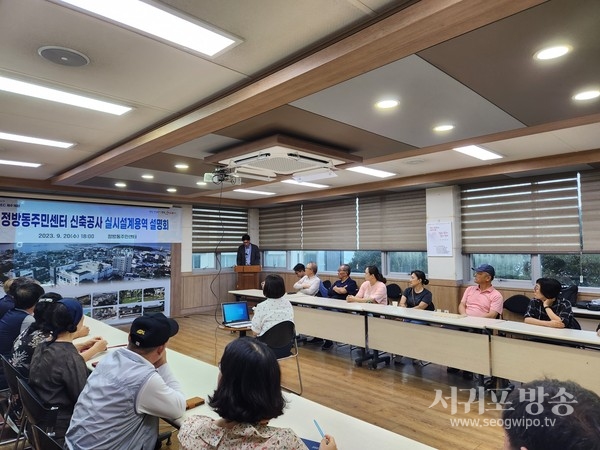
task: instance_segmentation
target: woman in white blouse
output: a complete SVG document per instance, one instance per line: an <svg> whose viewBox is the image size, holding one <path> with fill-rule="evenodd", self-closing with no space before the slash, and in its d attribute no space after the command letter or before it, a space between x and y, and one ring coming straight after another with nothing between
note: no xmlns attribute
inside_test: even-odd
<svg viewBox="0 0 600 450"><path fill-rule="evenodd" d="M358 292L355 296L351 295L348 295L347 302L373 303L387 304L387 295L386 280L376 266L367 266L365 270L365 281L361 286Z"/></svg>
<svg viewBox="0 0 600 450"><path fill-rule="evenodd" d="M255 307L251 328L254 333L258 336L262 335L271 328L279 323L286 321L294 321L293 308L291 304L288 300L283 298L286 292L284 280L280 275L274 274L268 274L264 282L263 295L267 298Z"/></svg>

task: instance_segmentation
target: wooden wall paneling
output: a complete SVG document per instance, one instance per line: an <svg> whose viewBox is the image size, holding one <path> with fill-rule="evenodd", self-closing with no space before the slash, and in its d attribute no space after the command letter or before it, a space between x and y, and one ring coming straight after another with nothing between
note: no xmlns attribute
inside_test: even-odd
<svg viewBox="0 0 600 450"><path fill-rule="evenodd" d="M180 313L182 304L181 279L182 275L181 270L181 243L173 243L171 246L171 267L170 290L170 314L177 317Z"/></svg>
<svg viewBox="0 0 600 450"><path fill-rule="evenodd" d="M180 315L192 314L214 310L217 305L225 301L231 301L232 299L228 293L229 290L235 289L236 277L235 273L225 272L227 273L215 274L183 274L182 279L182 300L181 307L179 311Z"/></svg>

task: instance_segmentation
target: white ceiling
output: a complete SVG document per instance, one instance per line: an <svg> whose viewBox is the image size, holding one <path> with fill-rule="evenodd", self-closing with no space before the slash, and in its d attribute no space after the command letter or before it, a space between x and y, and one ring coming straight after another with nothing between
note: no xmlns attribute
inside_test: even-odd
<svg viewBox="0 0 600 450"><path fill-rule="evenodd" d="M600 161L600 99L576 104L569 97L581 87L600 87L600 3L596 0L524 0L520 2L498 0L483 7L477 0L368 1L274 0L249 1L171 0L161 2L243 39L238 46L212 59L201 57L63 6L59 0L0 0L0 75L33 82L135 107L132 111L120 117L0 92L0 131L77 143L71 150L0 141L0 159L43 163L39 169L0 166L0 187L5 191L47 192L187 203L215 203L220 197L243 207L341 196L483 179L487 177L529 175L554 170L593 169ZM243 187L275 192L269 198L235 192L233 186L195 184L215 168L214 156L274 134L288 135L341 150L373 167L398 174L384 181L344 170L342 164L336 177L317 182L331 187L319 190L281 183L243 179ZM92 63L79 68L61 66L42 59L36 51L44 45L64 46L86 54ZM540 64L531 57L542 45L566 40L575 50L561 60ZM471 143L479 144L506 157L496 161L481 162L455 152L450 148ZM400 99L399 109L385 113L372 108L375 101L390 94ZM442 134L433 133L432 126L449 121L457 128ZM172 166L179 161L191 166L185 173ZM142 181L142 173L153 173L154 180ZM116 181L127 181L127 189L115 188ZM166 194L166 187L177 187L177 194Z"/></svg>

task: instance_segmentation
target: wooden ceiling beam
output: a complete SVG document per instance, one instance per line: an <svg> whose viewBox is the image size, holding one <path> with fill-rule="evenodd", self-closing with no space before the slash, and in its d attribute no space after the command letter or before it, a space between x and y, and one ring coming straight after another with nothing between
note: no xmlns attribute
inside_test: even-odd
<svg viewBox="0 0 600 450"><path fill-rule="evenodd" d="M143 158L203 136L301 98L434 45L542 3L545 0L422 0L405 9L361 30L282 69L233 92L198 109L114 148L53 178L51 183L59 185L73 185L108 172Z"/></svg>

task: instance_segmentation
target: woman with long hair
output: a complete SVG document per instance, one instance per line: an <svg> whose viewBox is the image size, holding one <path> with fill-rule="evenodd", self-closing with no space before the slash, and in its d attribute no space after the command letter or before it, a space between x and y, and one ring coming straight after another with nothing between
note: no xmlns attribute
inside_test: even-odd
<svg viewBox="0 0 600 450"><path fill-rule="evenodd" d="M208 449L228 450L233 449L291 449L306 450L306 445L290 428L278 428L267 425L270 420L283 414L285 404L280 385L280 369L276 357L270 348L256 339L246 337L236 339L228 344L221 359L218 385L208 403L221 418L215 420L209 417L196 415L188 418L182 423L178 436L181 448L185 450ZM320 450L337 450L334 439L327 434L320 443Z"/></svg>
<svg viewBox="0 0 600 450"><path fill-rule="evenodd" d="M378 266L370 265L365 268L365 282L362 283L357 295L348 295L346 299L348 302L371 303L387 304L387 289L385 284L387 280L383 276L379 271Z"/></svg>

